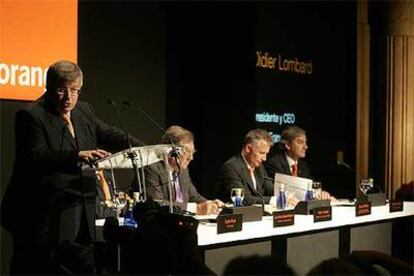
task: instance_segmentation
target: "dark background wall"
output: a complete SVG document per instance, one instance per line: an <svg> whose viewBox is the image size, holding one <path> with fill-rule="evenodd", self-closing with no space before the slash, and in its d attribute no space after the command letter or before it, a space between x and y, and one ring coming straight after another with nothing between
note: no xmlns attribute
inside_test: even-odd
<svg viewBox="0 0 414 276"><path fill-rule="evenodd" d="M355 168L356 107L356 76L355 72L356 64L356 8L353 2L312 2L302 3L299 8L297 2L282 2L280 3L261 3L257 8L258 23L256 29L256 36L257 48L262 51L271 51L281 54L282 59L305 61L312 61L312 74L301 74L290 72L277 72L260 68L256 72L256 109L260 112L268 111L270 113L282 114L286 112L295 114L295 124L301 126L307 131L308 145L307 159L311 166L313 177L323 183L324 188L338 197L352 197L354 193L355 179L354 173L336 164L337 150L344 151L345 161ZM260 123L259 126L279 134L286 124L278 124Z"/></svg>
<svg viewBox="0 0 414 276"><path fill-rule="evenodd" d="M315 166L319 178L326 184L325 188L339 195L353 197L354 183L351 176L335 165L335 151L339 148L344 148L350 164L354 165L355 147L355 6L352 2L333 4L311 2L297 3L288 7L282 1L270 5L247 2L193 2L167 3L123 1L109 2L79 1L79 30L78 59L86 77L81 98L93 104L99 117L111 124L120 126L114 109L106 101L110 98L134 102L164 127L174 124L182 125L194 132L198 151L191 166L191 174L199 191L209 197L213 197L215 179L219 166L232 155L240 151L242 139L248 130L258 126L254 120L254 115L261 105L257 101L262 90L258 90L260 78L255 67L257 48L262 47L267 35L276 43L289 49L289 43L301 41L300 34L305 29L310 44L299 50L311 48L318 63L331 64L332 59L337 61L331 70L316 74L311 81L312 97L305 100L312 108L301 125L307 129L310 137L309 161ZM16 110L25 106L24 102L0 101L1 127L1 197L4 192L12 167L14 148L13 122ZM149 144L156 144L163 133L140 114L122 107L121 114L129 132ZM10 241L4 230L1 234L2 256L1 274L7 271ZM265 21L269 31L261 33L264 18L273 18ZM313 89L317 83L323 89Z"/></svg>
<svg viewBox="0 0 414 276"><path fill-rule="evenodd" d="M215 177L219 167L230 156L240 151L242 139L249 129L254 127L255 94L254 87L254 51L255 43L254 38L255 6L251 4L227 5L214 3L199 5L185 3L167 8L167 108L167 125L178 123L192 130L195 134L197 153L191 167L191 173L194 180L204 194L210 197L214 196Z"/></svg>
<svg viewBox="0 0 414 276"><path fill-rule="evenodd" d="M157 121L164 125L165 117L165 18L163 11L156 5L147 5L129 1L123 2L113 2L81 1L79 5L79 32L78 55L79 63L85 74L84 93L81 98L93 104L99 116L107 123L121 127L121 125L114 109L106 100L114 99L120 102L126 100L143 109ZM122 119L129 132L148 144L153 144L157 142L161 132L140 114L119 103Z"/></svg>
<svg viewBox="0 0 414 276"><path fill-rule="evenodd" d="M200 190L208 196L214 196L214 186L217 172L221 164L232 155L240 151L242 139L247 131L255 127L261 127L273 132L280 132L283 127L255 122L255 112L290 110L296 113L296 123L307 129L309 141L308 161L312 164L314 177L323 182L324 188L339 197L354 197L355 177L353 173L336 164L336 152L341 149L345 154L345 161L354 166L355 162L355 121L356 83L355 79L356 61L356 8L354 2L279 2L270 2L231 4L205 3L201 4L183 3L167 7L167 125L178 123L194 131L196 138L196 146L199 150L191 166L191 173ZM256 67L256 53L258 51L277 51L287 56L313 60L313 74L308 76L289 73L276 73Z"/></svg>

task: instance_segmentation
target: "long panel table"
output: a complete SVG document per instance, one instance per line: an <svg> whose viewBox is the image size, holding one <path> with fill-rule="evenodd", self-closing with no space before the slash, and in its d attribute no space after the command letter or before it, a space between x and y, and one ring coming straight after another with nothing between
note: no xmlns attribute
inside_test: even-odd
<svg viewBox="0 0 414 276"><path fill-rule="evenodd" d="M404 211L389 213L389 205L373 207L370 215L356 217L354 206L332 206L332 220L323 222L313 222L313 215L295 215L295 225L273 228L273 216L263 216L262 221L244 222L242 231L221 234L217 234L217 223L206 222L200 216L200 223L197 230L199 248L207 266L219 275L222 275L228 262L236 257L256 255L273 255L285 260L295 271L299 275L304 275L313 267L320 262L327 259L340 256L345 256L354 250L372 250L392 254L393 231L401 231L395 227L396 222L405 221L412 227L414 215L414 202L404 202ZM97 220L96 224L98 228L97 234L101 236L98 240L102 240L102 231L99 231L105 220ZM412 232L410 239L412 243Z"/></svg>
<svg viewBox="0 0 414 276"><path fill-rule="evenodd" d="M404 202L404 211L389 213L389 205L373 207L370 215L356 217L354 206L332 206L332 221L314 222L312 215L295 215L295 225L273 228L273 216L264 216L261 221L243 223L243 231L221 234L217 234L217 225L213 223L200 223L197 231L198 235L198 243L207 265L218 274L222 274L227 263L235 257L251 255L276 255L283 258L298 274L302 275L319 262L329 258L346 255L355 250L374 250L391 254L392 240L392 225L393 221L403 218L414 216L414 202Z"/></svg>

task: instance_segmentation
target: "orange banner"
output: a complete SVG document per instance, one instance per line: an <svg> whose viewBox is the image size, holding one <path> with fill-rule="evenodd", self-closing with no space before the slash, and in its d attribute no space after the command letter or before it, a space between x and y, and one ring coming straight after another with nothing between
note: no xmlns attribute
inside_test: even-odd
<svg viewBox="0 0 414 276"><path fill-rule="evenodd" d="M35 100L44 92L45 79L48 66L58 60L64 59L77 62L78 0L0 0L0 99Z"/></svg>

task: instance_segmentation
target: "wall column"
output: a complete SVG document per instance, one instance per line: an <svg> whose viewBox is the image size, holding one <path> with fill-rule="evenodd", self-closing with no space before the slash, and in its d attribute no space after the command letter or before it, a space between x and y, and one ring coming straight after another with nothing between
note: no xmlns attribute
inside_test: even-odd
<svg viewBox="0 0 414 276"><path fill-rule="evenodd" d="M370 65L370 28L368 22L368 1L357 1L357 84L356 123L356 194L359 194L358 184L361 178L368 178L369 154L369 134L370 124L369 120L370 116Z"/></svg>
<svg viewBox="0 0 414 276"><path fill-rule="evenodd" d="M385 180L385 190L390 198L395 196L395 192L403 185L414 181L414 2L410 0L403 1L388 1L384 3L383 12L384 19L383 34L383 39L380 40L384 48L383 63L385 69L379 77L378 82L382 82L378 89L384 90L386 96L385 105L385 114L376 114L379 116L385 116L384 135L384 167L383 176ZM384 81L380 80L384 77Z"/></svg>

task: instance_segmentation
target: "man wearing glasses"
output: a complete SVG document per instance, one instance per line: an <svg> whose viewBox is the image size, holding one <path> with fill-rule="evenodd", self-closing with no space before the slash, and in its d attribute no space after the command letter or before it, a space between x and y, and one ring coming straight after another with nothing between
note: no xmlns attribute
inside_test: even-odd
<svg viewBox="0 0 414 276"><path fill-rule="evenodd" d="M225 205L219 200L208 200L199 194L192 181L189 174L188 167L193 158L195 152L194 139L193 133L183 127L177 126L170 126L166 131L161 141L162 144L173 144L180 148L179 154L173 153L168 157L168 165L163 160L156 163L145 167L145 180L147 196L151 199L165 205L169 205L169 190L172 191L172 199L174 207L182 211L189 211L201 215L205 215L218 213L219 209ZM171 185L169 189L168 185Z"/></svg>
<svg viewBox="0 0 414 276"><path fill-rule="evenodd" d="M69 61L58 61L50 66L47 73L46 91L42 97L25 108L17 112L15 124L16 144L15 162L12 176L2 201L1 225L13 235L13 255L10 269L12 274L94 273L94 266L92 242L94 238L95 220L95 192L96 184L94 171L81 171L82 162L91 164L96 160L110 155L110 151L123 150L127 145L124 133L119 129L109 126L95 116L91 106L85 102L80 102L79 97L83 82L83 74L78 65ZM137 146L143 145L138 139L131 137L132 143Z"/></svg>

